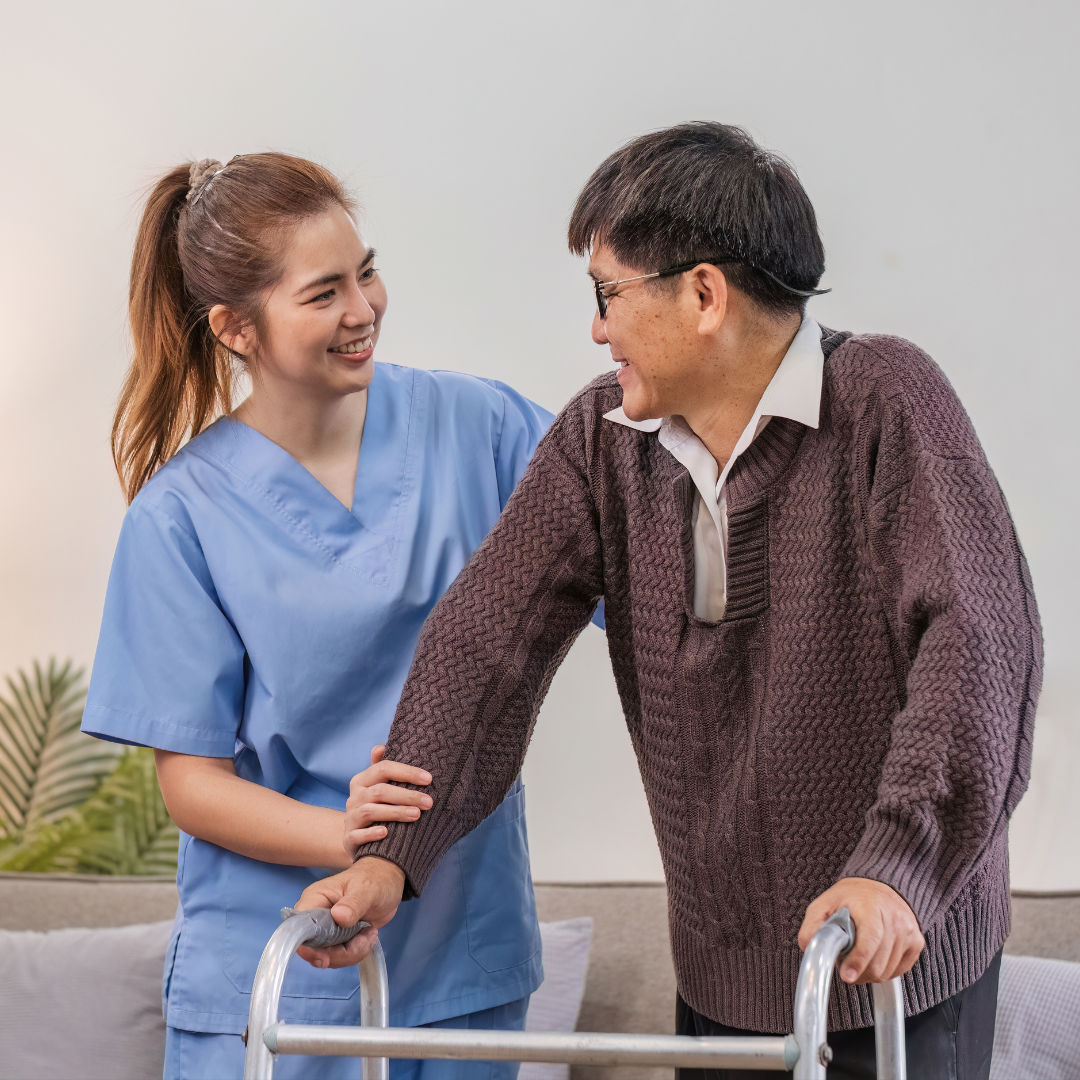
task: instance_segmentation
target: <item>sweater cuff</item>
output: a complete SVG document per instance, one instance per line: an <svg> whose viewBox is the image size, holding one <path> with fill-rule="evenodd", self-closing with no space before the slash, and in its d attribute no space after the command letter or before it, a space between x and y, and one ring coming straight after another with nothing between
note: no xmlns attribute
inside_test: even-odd
<svg viewBox="0 0 1080 1080"><path fill-rule="evenodd" d="M435 822L423 821L424 828L417 822L386 822L388 833L384 839L361 846L355 856L357 860L366 856L377 856L394 863L404 871L406 878L403 900L419 897L439 862L449 849L465 833L458 828L457 820L444 815Z"/></svg>
<svg viewBox="0 0 1080 1080"><path fill-rule="evenodd" d="M965 868L955 859L951 864L943 858L939 833L916 819L879 817L872 815L867 830L847 861L840 876L876 880L891 887L907 902L916 916L923 931L942 913L944 897L956 894L956 878L963 876Z"/></svg>

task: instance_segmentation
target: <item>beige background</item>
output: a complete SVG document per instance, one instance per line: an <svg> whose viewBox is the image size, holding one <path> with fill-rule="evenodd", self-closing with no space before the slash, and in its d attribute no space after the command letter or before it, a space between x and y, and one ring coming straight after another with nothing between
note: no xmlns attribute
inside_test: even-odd
<svg viewBox="0 0 1080 1080"><path fill-rule="evenodd" d="M812 313L829 326L900 333L931 351L967 405L1017 518L1043 608L1048 662L1034 784L1013 825L1016 885L1080 887L1080 850L1074 837L1079 712L1076 540L1079 525L1076 298L1078 281L1076 5L1063 3L684 2L500 3L190 2L182 5L123 2L5 4L0 49L0 673L56 653L90 665L113 545L124 509L108 456L107 432L126 356L124 317L127 263L141 194L157 174L181 160L275 147L313 157L345 175L364 201L392 303L379 355L400 362L501 377L554 410L608 362L588 338L591 299L581 265L566 253L562 234L575 193L594 165L629 136L694 117L739 122L796 163L819 213L834 294L813 302ZM660 869L600 633L590 629L572 653L546 704L527 768L535 873L546 880L657 878Z"/></svg>

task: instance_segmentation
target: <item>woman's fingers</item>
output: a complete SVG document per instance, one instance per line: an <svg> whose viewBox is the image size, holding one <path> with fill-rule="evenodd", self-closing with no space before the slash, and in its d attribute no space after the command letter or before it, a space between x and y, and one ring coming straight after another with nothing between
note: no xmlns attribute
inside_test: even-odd
<svg viewBox="0 0 1080 1080"><path fill-rule="evenodd" d="M376 764L384 758L386 746L381 744L373 747L370 756L370 760L372 765Z"/></svg>
<svg viewBox="0 0 1080 1080"><path fill-rule="evenodd" d="M355 860L358 850L365 844L375 842L384 838L388 834L385 826L377 825L368 827L347 830L344 839L344 846L348 855Z"/></svg>
<svg viewBox="0 0 1080 1080"><path fill-rule="evenodd" d="M367 788L357 788L349 797L346 803L346 811L356 811L370 805L409 806L424 810L428 809L433 805L430 796L418 791L387 785L377 785Z"/></svg>
<svg viewBox="0 0 1080 1080"><path fill-rule="evenodd" d="M432 778L430 773L425 770L399 762L394 761L380 760L365 771L370 774L371 782L379 782L390 781L425 786L431 783Z"/></svg>
<svg viewBox="0 0 1080 1080"><path fill-rule="evenodd" d="M415 821L421 816L422 808L415 806L406 806L381 803L366 803L356 807L351 807L346 811L345 832L367 827L377 822L394 821Z"/></svg>
<svg viewBox="0 0 1080 1080"><path fill-rule="evenodd" d="M354 775L350 782L350 793L354 795L365 789L383 783L410 784L418 786L425 786L431 783L432 776L424 770L398 762L383 760L380 752L379 759L362 772ZM372 751L372 758L376 757L376 751L384 752L385 748L377 747Z"/></svg>
<svg viewBox="0 0 1080 1080"><path fill-rule="evenodd" d="M368 802L381 803L396 805L407 805L418 806L424 809L430 808L432 804L432 799L427 793L390 784L378 783L368 788Z"/></svg>

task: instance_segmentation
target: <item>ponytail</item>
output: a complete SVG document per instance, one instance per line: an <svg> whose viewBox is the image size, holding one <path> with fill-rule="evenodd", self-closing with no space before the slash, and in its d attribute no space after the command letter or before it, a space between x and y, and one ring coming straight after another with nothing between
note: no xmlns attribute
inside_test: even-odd
<svg viewBox="0 0 1080 1080"><path fill-rule="evenodd" d="M189 189L189 166L173 168L151 191L139 228L132 262L129 293L129 313L135 353L126 377L112 428L112 448L114 463L129 503L160 466L175 454L186 437L198 434L216 411L228 412L231 407L232 371L227 352L216 341L198 305L186 290L179 252L178 223Z"/></svg>
<svg viewBox="0 0 1080 1080"><path fill-rule="evenodd" d="M356 207L335 177L317 164L282 154L267 153L235 158L225 166L205 160L173 169L156 184L149 195L136 237L129 288L129 312L134 351L113 422L111 443L114 463L129 503L186 439L197 436L216 416L231 411L234 380L233 357L212 333L206 316L217 303L227 307L241 324L261 325L261 296L281 278L284 236L291 224L340 204L350 214Z"/></svg>

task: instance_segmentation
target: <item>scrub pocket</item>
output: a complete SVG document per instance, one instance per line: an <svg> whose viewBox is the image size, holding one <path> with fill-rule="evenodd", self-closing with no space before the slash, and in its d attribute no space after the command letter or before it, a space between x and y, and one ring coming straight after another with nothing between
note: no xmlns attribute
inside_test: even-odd
<svg viewBox="0 0 1080 1080"><path fill-rule="evenodd" d="M318 878L311 870L265 863L227 851L228 863L225 893L226 905L225 946L223 960L224 973L237 990L245 994L251 994L256 969L266 943L279 925L281 907L293 904L305 888ZM336 969L317 969L298 959L290 963L283 983L282 998L349 999L359 991L358 969L354 966ZM283 1006L282 1017L288 1019L288 1012Z"/></svg>
<svg viewBox="0 0 1080 1080"><path fill-rule="evenodd" d="M500 806L457 845L465 900L469 953L486 972L497 972L526 964L540 953L540 942L531 875L525 817L525 799L523 786L519 777Z"/></svg>

